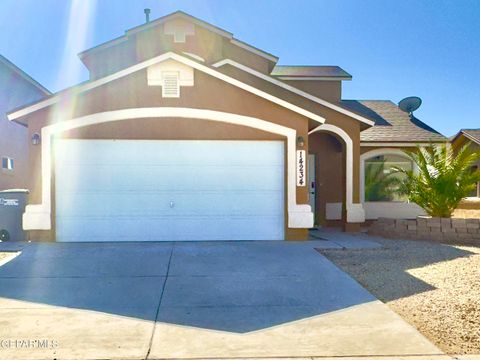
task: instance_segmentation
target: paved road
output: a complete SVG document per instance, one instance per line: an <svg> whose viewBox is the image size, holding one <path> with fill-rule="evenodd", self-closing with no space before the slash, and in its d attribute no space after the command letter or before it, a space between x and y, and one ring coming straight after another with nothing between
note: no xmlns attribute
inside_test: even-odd
<svg viewBox="0 0 480 360"><path fill-rule="evenodd" d="M314 246L339 246L325 241L313 241L304 243L286 242L136 243L23 244L22 254L0 267L0 341L0 359L116 359L267 357L362 356L432 355L442 353L421 335L315 250ZM26 340L42 340L40 342L27 344Z"/></svg>

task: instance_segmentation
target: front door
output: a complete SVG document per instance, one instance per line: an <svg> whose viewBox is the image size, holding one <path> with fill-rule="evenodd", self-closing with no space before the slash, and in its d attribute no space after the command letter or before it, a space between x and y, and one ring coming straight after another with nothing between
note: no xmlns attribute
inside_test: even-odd
<svg viewBox="0 0 480 360"><path fill-rule="evenodd" d="M316 197L316 169L315 164L316 156L313 154L309 154L308 157L308 171L307 169L308 175L309 197L309 203L314 214L314 219L315 219Z"/></svg>

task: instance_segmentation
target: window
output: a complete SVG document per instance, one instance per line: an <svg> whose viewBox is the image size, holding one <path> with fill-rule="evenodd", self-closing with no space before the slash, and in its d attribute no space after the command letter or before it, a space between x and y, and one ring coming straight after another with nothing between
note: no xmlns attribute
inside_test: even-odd
<svg viewBox="0 0 480 360"><path fill-rule="evenodd" d="M179 74L178 72L162 72L162 97L167 98L176 98L180 97L180 93Z"/></svg>
<svg viewBox="0 0 480 360"><path fill-rule="evenodd" d="M480 181L477 185L476 189L473 190L471 194L469 194L469 197L480 197ZM474 167L473 165L471 169L472 173L478 170L479 169L479 165L475 165Z"/></svg>
<svg viewBox="0 0 480 360"><path fill-rule="evenodd" d="M2 170L5 171L13 171L14 167L14 163L12 158L6 157L2 157Z"/></svg>
<svg viewBox="0 0 480 360"><path fill-rule="evenodd" d="M407 170L413 170L413 163L406 157L399 155L381 155L365 160L365 201L375 202L376 201L406 201L406 198L398 194L396 191L404 175L400 173L394 173L392 170L393 166Z"/></svg>

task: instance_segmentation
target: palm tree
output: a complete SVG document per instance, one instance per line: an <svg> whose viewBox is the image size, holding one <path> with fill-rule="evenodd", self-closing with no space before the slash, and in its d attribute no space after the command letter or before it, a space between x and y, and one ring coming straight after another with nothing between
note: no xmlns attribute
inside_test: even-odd
<svg viewBox="0 0 480 360"><path fill-rule="evenodd" d="M399 179L395 177L392 177L389 171L385 171L385 160L368 163L365 169L365 201L388 201L392 200L392 194L399 184Z"/></svg>
<svg viewBox="0 0 480 360"><path fill-rule="evenodd" d="M405 175L398 189L399 193L406 195L410 201L414 202L423 208L428 215L435 217L450 217L462 199L468 196L475 188L480 180L480 170L472 171L472 167L476 161L480 159L480 150L472 151L467 144L456 153L448 145L430 146L405 152L408 157L417 165L418 171L406 170L395 166L394 171Z"/></svg>

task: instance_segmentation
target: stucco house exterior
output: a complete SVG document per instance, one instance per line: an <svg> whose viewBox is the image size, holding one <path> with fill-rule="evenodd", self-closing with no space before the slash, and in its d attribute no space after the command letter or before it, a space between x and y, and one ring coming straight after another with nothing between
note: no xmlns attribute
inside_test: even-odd
<svg viewBox="0 0 480 360"><path fill-rule="evenodd" d="M277 57L235 38L231 33L182 12L177 12L126 31L125 35L78 54L90 73L90 80L8 114L9 120L28 126L29 138L38 133L42 142L38 145L30 144L31 162L30 202L23 217L23 224L32 240L81 241L183 240L298 240L308 238L308 229L316 225L342 225L346 231L357 231L366 220L388 210L415 216L419 209L401 201L365 201L364 164L373 158L395 163L405 161L400 149L433 142L446 142L445 138L427 125L403 112L391 101L342 100L342 82L351 80L352 76L338 66L280 66Z"/></svg>
<svg viewBox="0 0 480 360"><path fill-rule="evenodd" d="M50 95L49 91L23 71L7 59L0 54L0 158L1 162L0 179L0 191L13 188L18 189L24 189L28 187L28 145L29 141L28 134L28 130L25 125L11 122L7 119L6 115L7 111L32 102L37 101Z"/></svg>

